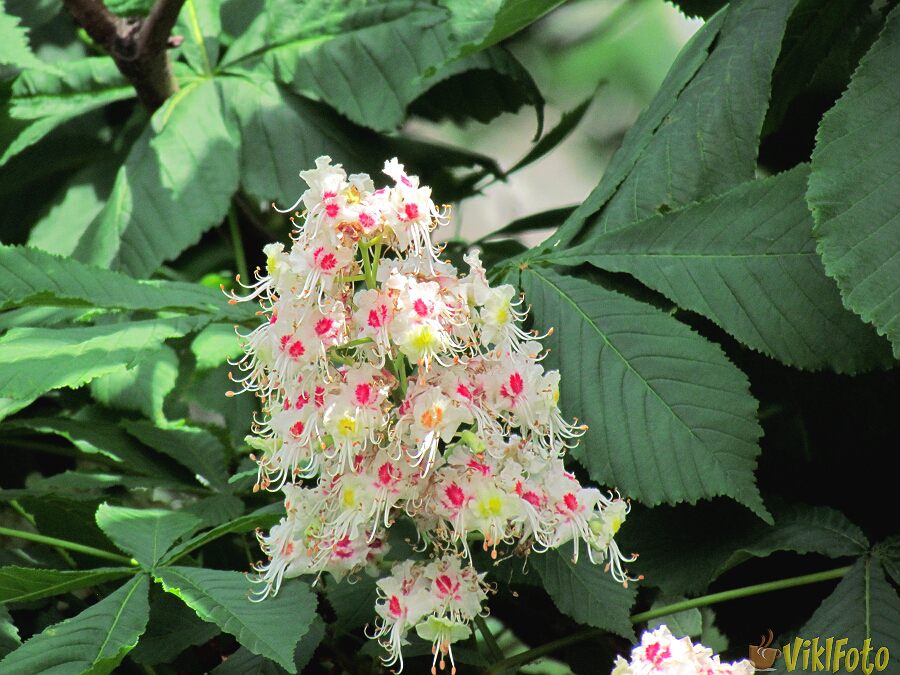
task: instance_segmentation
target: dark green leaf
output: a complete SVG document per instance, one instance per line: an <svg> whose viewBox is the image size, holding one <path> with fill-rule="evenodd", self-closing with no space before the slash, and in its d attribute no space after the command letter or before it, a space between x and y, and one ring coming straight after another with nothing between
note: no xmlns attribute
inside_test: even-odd
<svg viewBox="0 0 900 675"><path fill-rule="evenodd" d="M441 4L450 10L451 16L449 20L451 35L457 50L464 55L497 43L523 29L560 4L563 0L441 0Z"/></svg>
<svg viewBox="0 0 900 675"><path fill-rule="evenodd" d="M688 502L727 494L766 520L769 516L756 487L754 474L761 430L756 420L757 403L750 393L746 377L726 358L721 349L659 309L586 281L557 274L549 269L532 267L522 270L519 283L532 307L535 326L542 330L555 329L543 344L551 350L544 367L559 368L562 375L560 405L565 416L577 416L591 427L572 454L586 466L594 480L617 487L646 504Z"/></svg>
<svg viewBox="0 0 900 675"><path fill-rule="evenodd" d="M196 367L199 371L217 367L226 363L228 359L233 359L240 356L243 352L238 338L233 327L225 324L211 324L198 333L191 344L191 350L196 360Z"/></svg>
<svg viewBox="0 0 900 675"><path fill-rule="evenodd" d="M219 39L222 29L220 14L222 0L186 0L173 34L184 38L181 50L190 66L198 73L211 75L218 61Z"/></svg>
<svg viewBox="0 0 900 675"><path fill-rule="evenodd" d="M509 175L537 161L559 145L577 127L595 98L596 93L570 111L564 112L558 124L540 139L525 156L506 172Z"/></svg>
<svg viewBox="0 0 900 675"><path fill-rule="evenodd" d="M9 106L9 114L15 118L33 120L5 150L0 158L0 167L14 156L42 139L52 131L75 117L117 101L134 96L134 90L119 72L111 58L97 57L75 61L65 62L52 68L29 70L22 73L13 84Z"/></svg>
<svg viewBox="0 0 900 675"><path fill-rule="evenodd" d="M824 117L819 127L807 197L816 223L815 234L827 273L837 281L846 306L861 316L892 342L895 357L900 357L900 298L897 281L900 276L900 258L897 254L897 245L900 240L900 192L896 179L900 166L900 117L896 113L900 100L900 81L896 76L896 65L900 59L900 7L891 12L881 35L862 60L842 98Z"/></svg>
<svg viewBox="0 0 900 675"><path fill-rule="evenodd" d="M264 657L256 655L242 646L233 654L229 656L218 666L212 671L212 675L279 675L287 672L274 662ZM298 671L302 673L325 634L325 624L320 618L316 617L311 625L309 630L301 639L297 646L294 656L294 663Z"/></svg>
<svg viewBox="0 0 900 675"><path fill-rule="evenodd" d="M117 507L105 503L100 505L95 515L97 524L112 541L122 550L130 554L145 567L152 568L170 549L178 539L196 530L201 524L201 520L190 513L158 509Z"/></svg>
<svg viewBox="0 0 900 675"><path fill-rule="evenodd" d="M526 69L506 49L495 47L447 65L425 83L430 86L410 105L408 112L435 121L450 120L460 125L472 119L486 124L503 113L515 113L524 105L532 105L535 109L538 124L534 139L540 138L543 128L544 100L536 84Z"/></svg>
<svg viewBox="0 0 900 675"><path fill-rule="evenodd" d="M673 634L679 637L686 636L696 637L700 635L703 629L703 619L699 609L694 608L648 621L648 630L652 630L662 625L667 626ZM651 606L650 611L655 609L686 600L684 597L674 597L660 596Z"/></svg>
<svg viewBox="0 0 900 675"><path fill-rule="evenodd" d="M71 442L79 450L89 455L98 454L113 461L117 469L131 471L161 478L172 478L173 474L168 465L130 435L116 422L104 417L96 410L88 410L88 414L81 415L73 419L57 417L53 418L34 418L18 420L9 425L60 436Z"/></svg>
<svg viewBox="0 0 900 675"><path fill-rule="evenodd" d="M64 62L55 67L58 72L25 71L14 81L9 103L11 116L20 119L38 119L51 116L68 116L81 114L115 101L135 97L133 88L119 71L111 57L93 57L81 60Z"/></svg>
<svg viewBox="0 0 900 675"><path fill-rule="evenodd" d="M257 528L268 528L278 522L280 517L283 513L283 508L278 504L274 504L218 526L206 532L200 534L174 547L165 560L169 562L176 560L186 553L194 550L226 534L233 533L244 533L252 531Z"/></svg>
<svg viewBox="0 0 900 675"><path fill-rule="evenodd" d="M900 652L900 598L887 580L877 557L866 556L857 561L829 597L825 599L813 615L799 631L800 640L819 638L819 647L825 647L825 640L830 637L840 640L846 639L844 650L854 649L863 650L865 640L870 639L872 651L869 655L869 665L873 664L877 651L884 647L892 657ZM793 659L797 653L796 640L789 642L790 654L786 652L775 664L775 673L787 673L788 655ZM833 668L848 672L846 661ZM803 667L802 655L796 666Z"/></svg>
<svg viewBox="0 0 900 675"><path fill-rule="evenodd" d="M61 594L69 591L96 585L135 574L134 569L125 567L111 568L98 568L86 570L71 570L63 571L47 569L9 566L0 568L0 603L8 603L25 602Z"/></svg>
<svg viewBox="0 0 900 675"><path fill-rule="evenodd" d="M249 595L252 589L245 573L184 567L166 567L157 570L156 578L168 592L175 594L193 609L203 620L216 623L222 630L235 636L242 645L252 652L271 659L292 673L297 672L293 659L297 643L308 631L316 615L316 598L303 583L292 581L285 583L276 597L260 602L250 602Z"/></svg>
<svg viewBox="0 0 900 675"><path fill-rule="evenodd" d="M203 232L220 223L228 209L231 198L238 185L238 140L224 118L217 89L211 80L189 83L154 113L151 123L135 143L118 175L108 204L89 227L74 254L77 259L101 266L108 266L138 277L149 276L162 262L175 258L185 249L198 241Z"/></svg>
<svg viewBox="0 0 900 675"><path fill-rule="evenodd" d="M725 190L754 177L760 132L768 105L771 74L779 51L786 22L797 0L748 0L729 7L716 47L682 92L666 118L655 132L626 178L604 207L598 219L587 226L590 233L611 231L655 214L660 208L674 208Z"/></svg>
<svg viewBox="0 0 900 675"><path fill-rule="evenodd" d="M649 510L636 507L616 539L625 550L638 552L641 558L631 566L633 572L643 574L646 583L672 595L701 593L722 573L751 558L762 558L779 551L788 551L800 554L819 554L831 558L856 557L868 550L869 544L861 530L838 511L825 507L794 506L773 508L774 525L769 526L730 504L719 500L693 507L657 508Z"/></svg>
<svg viewBox="0 0 900 675"><path fill-rule="evenodd" d="M592 564L585 552L576 563L572 563L570 547L564 546L560 549L529 555L529 564L535 568L543 581L547 591L560 611L572 616L578 622L613 632L630 640L634 638L634 631L629 616L636 597L636 591L616 582L603 568L603 564Z"/></svg>
<svg viewBox="0 0 900 675"><path fill-rule="evenodd" d="M743 343L789 365L813 370L827 366L841 372L853 372L890 363L889 349L884 341L843 307L836 286L824 273L812 233L813 223L804 198L809 170L805 165L780 175L746 183L718 197L590 238L584 244L548 257L555 263L573 265L588 262L608 271L627 272L684 308L703 314Z"/></svg>
<svg viewBox="0 0 900 675"><path fill-rule="evenodd" d="M338 582L332 582L327 586L325 595L336 616L336 620L332 625L336 635L352 631L372 621L374 617L374 608L377 597L376 579L367 575L360 575L359 579L350 580L346 578Z"/></svg>
<svg viewBox="0 0 900 675"><path fill-rule="evenodd" d="M0 292L0 307L30 305L71 306L88 308L97 307L112 309L175 311L194 313L207 313L220 318L237 321L253 318L256 307L248 303L241 305L230 305L222 292L192 283L136 280L122 274L51 254L29 247L0 245L0 267L6 280Z"/></svg>
<svg viewBox="0 0 900 675"><path fill-rule="evenodd" d="M562 207L530 215L512 222L500 229L490 233L478 241L516 235L530 231L556 227L572 213L575 207Z"/></svg>
<svg viewBox="0 0 900 675"><path fill-rule="evenodd" d="M185 426L174 426L160 427L145 421L138 421L126 425L127 431L145 444L170 457L201 477L215 488L224 489L227 485L227 458L229 454L222 442L213 434L200 428Z"/></svg>
<svg viewBox="0 0 900 675"><path fill-rule="evenodd" d="M23 399L34 397L49 390L64 387L78 387L97 377L134 365L169 338L182 336L208 321L200 317L181 317L72 328L19 328L11 330L0 339L0 396Z"/></svg>
<svg viewBox="0 0 900 675"><path fill-rule="evenodd" d="M145 629L149 616L148 594L148 577L140 575L104 599L72 618L47 628L0 661L0 671L7 675L43 675L51 672L57 675L86 673L103 674L112 672L135 645Z"/></svg>
<svg viewBox="0 0 900 675"><path fill-rule="evenodd" d="M27 245L52 253L66 256L71 255L89 225L104 207L112 189L117 171L121 162L114 156L109 156L90 163L71 176L58 193L47 205L47 209L34 223L28 237Z"/></svg>
<svg viewBox="0 0 900 675"><path fill-rule="evenodd" d="M146 357L135 367L131 369L124 368L116 372L94 379L90 384L91 394L98 401L111 408L139 412L159 423L164 423L163 404L166 397L174 388L178 377L179 362L175 351L165 346Z"/></svg>
<svg viewBox="0 0 900 675"><path fill-rule="evenodd" d="M213 527L228 523L242 516L245 510L243 500L231 494L215 494L199 500L185 507L184 510L200 518L204 527Z"/></svg>
<svg viewBox="0 0 900 675"><path fill-rule="evenodd" d="M138 645L130 655L131 659L143 665L155 665L172 661L183 651L192 646L203 644L219 633L217 626L203 621L188 607L176 597L154 586L150 592L149 626Z"/></svg>
<svg viewBox="0 0 900 675"><path fill-rule="evenodd" d="M18 633L18 630L13 622L8 610L4 605L0 605L0 658L2 658L15 649L22 643Z"/></svg>
<svg viewBox="0 0 900 675"><path fill-rule="evenodd" d="M10 65L20 68L40 68L46 66L35 56L30 47L26 28L19 25L19 18L7 13L3 2L0 2L0 65Z"/></svg>
<svg viewBox="0 0 900 675"><path fill-rule="evenodd" d="M627 132L620 147L606 168L598 185L555 234L542 245L533 250L531 255L546 251L550 247L562 247L569 243L579 232L587 219L601 209L610 199L631 171L679 101L679 97L709 57L711 47L719 35L725 16L724 12L704 24L682 49L648 108L641 113L635 123Z"/></svg>
<svg viewBox="0 0 900 675"><path fill-rule="evenodd" d="M303 189L297 172L313 165L318 156L327 155L349 167L367 167L372 159L363 156L357 143L360 139L352 137L352 128L334 117L334 113L321 105L297 96L271 81L257 78L230 78L220 78L218 85L240 132L241 146L241 184L248 192L264 200L274 200L281 204L292 204Z"/></svg>
<svg viewBox="0 0 900 675"><path fill-rule="evenodd" d="M667 0L676 6L685 14L690 17L702 17L706 18L711 16L722 7L727 4L727 0Z"/></svg>

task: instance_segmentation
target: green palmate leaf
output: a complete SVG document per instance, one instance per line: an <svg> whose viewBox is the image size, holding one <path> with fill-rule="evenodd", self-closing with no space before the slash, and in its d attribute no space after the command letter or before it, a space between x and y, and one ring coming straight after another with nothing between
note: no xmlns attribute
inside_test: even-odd
<svg viewBox="0 0 900 675"><path fill-rule="evenodd" d="M135 574L135 570L126 567L63 571L37 568L8 566L0 568L0 603L26 602L61 594L69 591L96 585Z"/></svg>
<svg viewBox="0 0 900 675"><path fill-rule="evenodd" d="M452 36L463 54L495 44L523 29L562 3L563 0L442 0L441 4L446 5L451 12Z"/></svg>
<svg viewBox="0 0 900 675"><path fill-rule="evenodd" d="M257 528L267 529L278 522L283 510L279 505L273 504L218 526L206 532L199 534L188 540L174 547L165 558L165 562L173 562L190 552L222 536L232 533L243 533L252 531Z"/></svg>
<svg viewBox="0 0 900 675"><path fill-rule="evenodd" d="M576 207L570 206L553 209L528 216L516 220L501 228L482 237L478 243L483 242L488 239L508 237L531 231L556 227L570 216Z"/></svg>
<svg viewBox="0 0 900 675"><path fill-rule="evenodd" d="M666 119L655 131L635 164L596 220L586 226L590 233L610 231L655 214L659 209L673 208L725 190L754 177L759 137L767 108L771 75L780 47L785 25L797 0L750 0L730 6L714 50L681 93Z"/></svg>
<svg viewBox="0 0 900 675"><path fill-rule="evenodd" d="M199 500L187 506L184 510L196 516L201 520L204 527L218 526L232 521L241 516L245 510L243 501L237 496L230 494L216 494Z"/></svg>
<svg viewBox="0 0 900 675"><path fill-rule="evenodd" d="M159 423L164 423L163 404L166 396L174 389L178 375L179 362L175 351L165 345L145 358L133 369L122 369L109 375L94 379L90 384L91 394L98 401L111 408L139 412Z"/></svg>
<svg viewBox="0 0 900 675"><path fill-rule="evenodd" d="M647 219L612 232L591 237L582 245L547 256L554 263L572 265L588 262L606 270L629 273L682 307L705 315L742 342L789 365L812 369L828 366L842 372L852 372L891 362L888 346L872 330L843 308L836 286L825 274L812 237L812 221L805 200L808 166L802 166L778 176L745 183L719 197Z"/></svg>
<svg viewBox="0 0 900 675"><path fill-rule="evenodd" d="M220 632L217 626L203 621L188 607L173 595L162 591L159 587L152 587L150 594L150 615L148 628L135 649L130 655L131 659L143 665L155 665L172 661L183 651L189 647L206 643Z"/></svg>
<svg viewBox="0 0 900 675"><path fill-rule="evenodd" d="M559 123L539 140L526 155L507 171L507 175L519 170L533 163L543 157L561 143L578 126L594 99L595 93L570 111L563 113Z"/></svg>
<svg viewBox="0 0 900 675"><path fill-rule="evenodd" d="M69 541L118 554L114 546L94 522L93 517L100 502L92 498L73 498L58 491L53 493L23 496L18 503L33 517L34 527L40 534ZM74 552L72 557L87 568L97 564L97 558ZM60 566L62 562L54 560L51 565Z"/></svg>
<svg viewBox="0 0 900 675"><path fill-rule="evenodd" d="M32 403L34 399L32 398L26 398L20 399L4 397L0 397L0 421L26 407Z"/></svg>
<svg viewBox="0 0 900 675"><path fill-rule="evenodd" d="M819 647L824 648L826 639L832 637L836 640L848 640L843 646L845 652L851 648L862 651L866 640L871 640L871 652L868 656L868 665L874 664L877 651L884 647L893 659L900 651L900 597L885 577L879 558L872 556L865 556L856 562L829 597L825 599L813 615L799 631L797 637L810 640L819 637ZM803 659L792 661L797 654L796 641L792 639L788 644L791 648L775 664L775 673L795 672L803 670ZM851 672L846 660L836 665L833 659L831 672ZM790 671L786 668L791 661L794 665Z"/></svg>
<svg viewBox="0 0 900 675"><path fill-rule="evenodd" d="M327 587L325 595L336 616L336 620L332 625L336 635L344 634L365 625L373 620L373 610L378 594L376 579L365 574L352 583L347 579L331 584Z"/></svg>
<svg viewBox="0 0 900 675"><path fill-rule="evenodd" d="M349 126L336 119L334 113L321 105L297 96L271 81L254 78L220 78L218 85L240 132L241 144L241 185L251 194L265 200L275 200L285 206L293 203L301 188L298 172L304 167L314 166L315 159L324 154L348 166L369 166L371 159L360 154L359 139L351 137Z"/></svg>
<svg viewBox="0 0 900 675"><path fill-rule="evenodd" d="M6 280L0 292L0 307L32 305L139 310L167 310L191 313L206 313L226 320L239 321L254 317L254 309L247 305L229 305L222 292L196 284L180 282L135 280L123 274L54 255L29 247L0 245L0 269Z"/></svg>
<svg viewBox="0 0 900 675"><path fill-rule="evenodd" d="M62 187L55 198L48 203L46 212L36 221L28 236L28 245L48 252L66 256L71 255L92 220L101 212L111 191L120 162L115 156L109 156L90 163L75 173ZM73 218L72 214L78 214L78 218Z"/></svg>
<svg viewBox="0 0 900 675"><path fill-rule="evenodd" d="M12 490L2 491L2 495L7 496L11 499L18 498L17 494L36 496L47 494L61 494L74 499L81 497L90 499L101 498L102 491L118 487L131 488L146 488L183 489L186 485L180 481L152 476L134 476L93 471L89 472L66 471L49 477L30 480L27 489L20 491Z"/></svg>
<svg viewBox="0 0 900 675"><path fill-rule="evenodd" d="M896 113L900 100L900 84L896 75L896 65L900 59L900 9L894 8L879 38L862 60L842 98L822 119L817 136L807 197L816 222L815 234L827 273L837 281L846 306L861 316L892 342L895 357L900 357L900 259L896 246L900 240L900 191L896 179L900 166L900 119Z"/></svg>
<svg viewBox="0 0 900 675"><path fill-rule="evenodd" d="M667 0L679 8L686 15L692 17L710 17L717 11L727 3L727 0Z"/></svg>
<svg viewBox="0 0 900 675"><path fill-rule="evenodd" d="M180 474L175 477L166 462L140 443L120 426L118 422L96 415L87 414L69 420L61 417L47 418L33 418L17 420L7 426L31 429L43 433L59 435L69 441L79 450L89 455L98 454L116 463L117 468L160 478L181 478Z"/></svg>
<svg viewBox="0 0 900 675"><path fill-rule="evenodd" d="M191 350L196 360L196 369L205 370L222 365L229 359L238 358L243 352L238 338L233 327L223 324L211 324L198 333L191 344Z"/></svg>
<svg viewBox="0 0 900 675"><path fill-rule="evenodd" d="M634 632L629 616L636 597L636 591L625 587L613 580L610 574L604 571L603 564L592 564L584 551L576 564L572 562L570 549L564 545L561 549L531 555L528 560L543 580L545 588L558 608L579 622L613 632L628 639L634 639Z"/></svg>
<svg viewBox="0 0 900 675"><path fill-rule="evenodd" d="M876 546L875 550L886 571L896 584L900 585L900 535L894 535L881 542Z"/></svg>
<svg viewBox="0 0 900 675"><path fill-rule="evenodd" d="M640 552L640 559L631 566L633 572L643 574L647 584L660 588L667 594L694 594L704 592L709 584L729 569L752 558L763 558L781 550L802 554L819 554L830 558L857 557L869 549L869 543L862 531L839 512L826 507L793 506L773 508L774 523L771 527L728 503L717 501L692 507L680 506L675 508L635 509L616 539L625 550ZM717 536L709 537L714 530Z"/></svg>
<svg viewBox="0 0 900 675"><path fill-rule="evenodd" d="M112 102L133 97L134 91L117 69L112 59L107 57L97 57L74 61L65 62L50 70L29 70L22 73L13 84L9 105L10 115L15 118L32 120L4 151L0 159L0 166L19 153L42 139L55 129L77 116L104 106Z"/></svg>
<svg viewBox="0 0 900 675"><path fill-rule="evenodd" d="M12 158L41 140L55 129L71 119L71 116L54 116L39 119L25 126L15 139L5 148L0 156L0 168Z"/></svg>
<svg viewBox="0 0 900 675"><path fill-rule="evenodd" d="M528 78L510 56L499 52L488 55L475 55L448 64L458 51L450 36L447 11L435 6L400 0L374 5L359 2L343 3L339 8L328 2L306 3L300 6L288 0L270 0L265 11L230 49L224 61L228 68L251 69L287 84L298 93L321 99L354 122L381 131L393 130L404 120L408 104L437 83L471 69L492 69L527 88ZM533 91L527 98L535 99Z"/></svg>
<svg viewBox="0 0 900 675"><path fill-rule="evenodd" d="M0 0L0 65L10 65L20 68L36 68L45 67L43 63L35 56L29 45L27 30L19 24L19 18L6 12L5 4Z"/></svg>
<svg viewBox="0 0 900 675"><path fill-rule="evenodd" d="M770 79L788 17L797 0L753 0L735 4L714 16L694 37L682 51L651 104L630 129L597 188L556 234L539 251L565 245L583 230L587 233L605 232L725 190L754 177L759 137L768 104Z"/></svg>
<svg viewBox="0 0 900 675"><path fill-rule="evenodd" d="M135 97L134 90L118 69L111 57L93 57L80 60L64 62L57 66L58 72L25 71L14 81L9 104L10 116L21 119L37 119L50 116L66 116L80 114L119 100Z"/></svg>
<svg viewBox="0 0 900 675"><path fill-rule="evenodd" d="M112 541L122 550L130 554L145 567L153 567L170 549L179 538L196 530L202 524L200 519L188 513L157 509L137 509L113 506L105 503L100 505L95 515L97 524Z"/></svg>
<svg viewBox="0 0 900 675"><path fill-rule="evenodd" d="M139 421L127 424L127 431L143 443L170 457L184 466L217 489L225 489L227 485L227 465L228 451L221 441L213 434L200 428L185 426L174 426L160 427L144 421Z"/></svg>
<svg viewBox="0 0 900 675"><path fill-rule="evenodd" d="M148 276L163 262L171 259L199 240L202 233L221 222L238 183L238 141L223 116L217 89L210 80L188 84L155 113L149 126L135 143L118 175L108 204L91 224L74 253L79 260L124 271L134 276Z"/></svg>
<svg viewBox="0 0 900 675"><path fill-rule="evenodd" d="M103 674L112 672L135 645L146 627L149 611L148 598L148 577L140 575L96 604L72 618L49 627L0 661L0 671L7 675L78 674L82 673Z"/></svg>
<svg viewBox="0 0 900 675"><path fill-rule="evenodd" d="M280 675L286 671L271 660L254 654L242 646L233 654L227 657L223 662L212 671L212 675ZM325 634L325 624L320 618L316 617L307 632L300 640L295 650L294 657L294 662L297 672L302 672L311 659L316 648L322 640Z"/></svg>
<svg viewBox="0 0 900 675"><path fill-rule="evenodd" d="M220 11L224 0L186 0L173 33L184 38L181 50L190 66L198 73L211 74L218 61L219 51L219 40L222 30Z"/></svg>
<svg viewBox="0 0 900 675"><path fill-rule="evenodd" d="M704 24L688 42L679 54L654 98L625 135L621 146L615 154L603 174L601 181L588 197L545 244L533 250L532 256L551 247L561 247L570 242L578 233L587 219L598 211L606 204L629 174L647 147L679 101L679 97L709 57L711 47L718 36L725 17L724 12L717 15Z"/></svg>
<svg viewBox="0 0 900 675"><path fill-rule="evenodd" d="M78 387L98 377L136 364L169 338L182 336L199 327L208 320L198 317L181 317L72 328L19 328L11 330L0 339L0 395L12 398L31 398L52 389L63 387Z"/></svg>
<svg viewBox="0 0 900 675"><path fill-rule="evenodd" d="M543 365L561 371L561 406L566 416L576 415L590 426L573 455L583 463L597 482L613 485L646 504L689 501L721 495L730 496L764 518L769 518L756 486L754 473L761 431L756 421L757 402L751 395L746 377L712 344L661 310L584 280L559 275L548 268L529 267L520 273L520 285L532 307L536 327L555 329L544 343L551 350Z"/></svg>
<svg viewBox="0 0 900 675"><path fill-rule="evenodd" d="M316 615L316 599L305 584L297 582L285 583L277 596L260 603L251 602L248 597L251 588L246 575L238 572L182 567L165 567L157 571L157 579L167 591L178 596L204 620L215 623L224 631L234 635L242 645L255 654L270 658L292 673L297 672L293 660L295 647L302 636L307 633Z"/></svg>
<svg viewBox="0 0 900 675"><path fill-rule="evenodd" d="M703 628L703 618L700 610L695 608L651 620L648 624L648 630L652 630L662 625L666 625L675 636L690 636L695 637L701 635ZM672 604L686 600L684 597L672 597L660 596L651 606L650 611Z"/></svg>
<svg viewBox="0 0 900 675"><path fill-rule="evenodd" d="M4 605L0 605L0 658L4 657L10 652L17 648L21 643L18 630L13 622L8 610Z"/></svg>
<svg viewBox="0 0 900 675"><path fill-rule="evenodd" d="M464 58L446 65L436 75L423 82L422 93L409 108L408 113L436 121L449 120L462 124L473 119L483 123L489 122L504 112L515 113L525 104L535 107L537 122L536 139L540 137L543 129L544 100L531 75L507 50L497 47Z"/></svg>

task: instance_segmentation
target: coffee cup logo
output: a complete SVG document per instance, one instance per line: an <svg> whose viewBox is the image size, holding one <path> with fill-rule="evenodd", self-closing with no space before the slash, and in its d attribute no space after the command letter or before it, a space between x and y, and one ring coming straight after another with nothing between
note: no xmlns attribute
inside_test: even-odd
<svg viewBox="0 0 900 675"><path fill-rule="evenodd" d="M760 636L760 640L758 645L750 645L748 649L749 654L749 658L756 670L770 671L774 670L773 665L776 659L781 656L782 652L779 648L771 648L770 646L774 639L773 631L769 628L767 636Z"/></svg>

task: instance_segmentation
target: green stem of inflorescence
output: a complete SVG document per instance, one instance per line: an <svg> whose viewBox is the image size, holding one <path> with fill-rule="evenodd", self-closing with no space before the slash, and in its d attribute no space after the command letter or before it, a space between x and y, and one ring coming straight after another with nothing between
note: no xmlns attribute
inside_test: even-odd
<svg viewBox="0 0 900 675"><path fill-rule="evenodd" d="M643 623L654 619L672 615L687 610L711 605L739 598L752 596L769 592L841 578L850 570L850 565L826 571L728 590L674 603L632 615L630 619L633 624ZM515 655L497 662L487 670L488 675L498 675L503 672L517 668L572 644L604 634L604 629L591 628L567 636Z"/></svg>
<svg viewBox="0 0 900 675"><path fill-rule="evenodd" d="M122 555L74 542L25 531L0 526L0 535L7 536L52 546L108 560L122 564L136 567L139 564L135 560Z"/></svg>
<svg viewBox="0 0 900 675"><path fill-rule="evenodd" d="M359 248L364 280L368 289L376 289L378 268L382 252L382 241L379 236L369 241L360 241ZM408 372L406 358L402 353L395 358L386 362L387 367L397 378L401 401L406 396ZM355 346L352 342L341 347Z"/></svg>
<svg viewBox="0 0 900 675"><path fill-rule="evenodd" d="M242 280L245 284L253 282L250 278L244 249L237 218L236 210L233 204L229 210L227 216L230 234L236 266Z"/></svg>

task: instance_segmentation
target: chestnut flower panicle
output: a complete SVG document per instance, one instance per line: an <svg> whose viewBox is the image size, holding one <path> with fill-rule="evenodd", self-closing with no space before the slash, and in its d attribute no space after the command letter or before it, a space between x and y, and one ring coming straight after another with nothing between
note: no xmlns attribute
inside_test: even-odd
<svg viewBox="0 0 900 675"><path fill-rule="evenodd" d="M611 675L752 675L756 670L748 659L732 663L722 663L719 656L710 649L700 644L693 644L689 637L676 638L664 624L652 631L646 631L642 636L640 644L632 649L630 661L618 656Z"/></svg>
<svg viewBox="0 0 900 675"><path fill-rule="evenodd" d="M411 519L428 560L397 562L379 584L374 637L387 648L386 664L402 663L401 649L411 630L434 645L435 665L447 657L455 670L451 645L468 636L487 596L484 575L473 568L470 545L477 540L496 559L498 546L538 552L570 545L573 559L585 554L626 585L630 579L623 567L635 557L623 555L613 539L630 507L618 494L584 486L563 466L562 455L577 444L586 427L566 421L559 410L559 372L545 370L539 334L522 329L527 310L511 285L491 286L477 253L466 255L467 274L440 260L431 232L449 221L449 207L436 207L429 189L393 158L383 169L394 185L378 188L366 174L349 175L327 157L318 158L315 169L300 173L308 188L289 210L294 227L290 249L277 242L265 247L266 265L243 297L232 294L232 302L258 299L263 320L254 330L240 335L245 355L235 363L239 390L256 393L263 407L247 440L260 471L256 488L284 492L286 516L267 533L257 533L266 561L257 565L260 599L277 592L284 578L327 572L339 577L365 570L377 577L386 566L387 532L397 518Z"/></svg>

